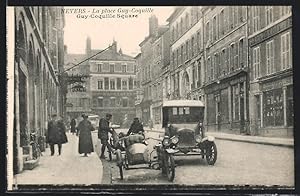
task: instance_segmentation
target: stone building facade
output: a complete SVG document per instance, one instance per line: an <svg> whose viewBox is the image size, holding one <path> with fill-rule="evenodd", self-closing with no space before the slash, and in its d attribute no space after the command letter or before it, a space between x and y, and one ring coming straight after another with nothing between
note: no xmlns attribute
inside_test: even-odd
<svg viewBox="0 0 300 196"><path fill-rule="evenodd" d="M293 130L294 115L293 104L293 73L292 50L292 15L290 6L248 6L249 17L248 21L249 27L249 38L250 76L250 91L249 95L250 103L253 107L249 107L250 113L250 129L252 134L257 135L293 136Z"/></svg>
<svg viewBox="0 0 300 196"><path fill-rule="evenodd" d="M203 8L204 18L204 24L205 30L203 33L204 37L205 63L205 82L204 89L205 93L206 117L206 126L208 131L214 131L235 132L242 133L247 132L248 112L248 76L247 23L247 6L208 6Z"/></svg>
<svg viewBox="0 0 300 196"><path fill-rule="evenodd" d="M22 172L25 156L30 156L29 136L31 132L36 132L42 151L45 147L45 136L47 133L47 123L52 114L56 114L60 116L64 115L64 96L59 78L59 74L63 71L64 57L63 30L65 23L64 16L62 12L62 7L14 7L15 17L15 50L14 75L15 79L14 100L14 138L13 142L14 154L14 173Z"/></svg>

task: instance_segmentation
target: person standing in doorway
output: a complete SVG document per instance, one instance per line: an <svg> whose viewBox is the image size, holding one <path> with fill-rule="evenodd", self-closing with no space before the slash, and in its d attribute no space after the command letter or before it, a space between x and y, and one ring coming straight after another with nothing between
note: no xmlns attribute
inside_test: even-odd
<svg viewBox="0 0 300 196"><path fill-rule="evenodd" d="M95 130L94 129L94 128L89 120L87 115L84 114L82 115L83 119L79 124L77 128L78 128L79 140L79 145L78 150L79 154L85 153L84 154L84 155L86 158L88 153L94 152L92 138L91 131Z"/></svg>
<svg viewBox="0 0 300 196"><path fill-rule="evenodd" d="M98 137L101 141L101 153L100 157L101 159L105 159L106 158L104 154L105 152L106 146L111 153L112 151L112 149L109 143L108 142L109 137L108 136L108 132L111 132L111 128L109 126L111 118L112 120L112 115L107 113L105 118L101 118L99 122L98 135Z"/></svg>
<svg viewBox="0 0 300 196"><path fill-rule="evenodd" d="M68 142L65 132L65 127L62 121L59 121L57 115L55 114L51 116L53 117L52 118L48 124L48 131L46 139L46 142L49 143L50 146L51 156L53 156L55 152L55 144L59 145L58 146L58 152L60 156L61 154L62 144Z"/></svg>

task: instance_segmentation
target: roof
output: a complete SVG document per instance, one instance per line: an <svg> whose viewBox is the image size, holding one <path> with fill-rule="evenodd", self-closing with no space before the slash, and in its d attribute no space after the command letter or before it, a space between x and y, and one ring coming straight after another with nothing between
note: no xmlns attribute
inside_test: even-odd
<svg viewBox="0 0 300 196"><path fill-rule="evenodd" d="M65 67L72 66L72 64L71 63L77 64L81 62L86 59L86 55L84 54L65 54L64 57L64 61ZM71 64L71 65L67 65L70 64Z"/></svg>
<svg viewBox="0 0 300 196"><path fill-rule="evenodd" d="M135 60L134 57L125 54L121 54L118 52L114 51L111 49L107 49L101 53L91 58L94 59L101 60L105 60L122 61L130 61ZM92 50L91 52L91 56L96 54L102 51L103 50Z"/></svg>
<svg viewBox="0 0 300 196"><path fill-rule="evenodd" d="M183 10L184 7L176 7L172 14L171 14L169 18L168 17L166 21L170 23L173 21L173 20L181 10Z"/></svg>
<svg viewBox="0 0 300 196"><path fill-rule="evenodd" d="M196 100L167 100L169 101L164 101L162 106L165 107L170 107L174 106L183 107L204 107L204 105L202 101Z"/></svg>

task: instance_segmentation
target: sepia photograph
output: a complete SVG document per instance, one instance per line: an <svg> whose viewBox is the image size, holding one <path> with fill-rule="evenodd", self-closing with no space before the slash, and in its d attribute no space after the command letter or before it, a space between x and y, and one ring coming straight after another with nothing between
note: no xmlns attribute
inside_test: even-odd
<svg viewBox="0 0 300 196"><path fill-rule="evenodd" d="M163 187L166 191L170 185L174 189L182 187L199 188L207 186L212 189L227 186L250 189L257 187L293 190L295 186L294 124L292 20L292 6L266 5L224 5L206 6L32 6L7 6L8 84L9 88L7 142L8 147L7 178L9 191L36 190L42 187L48 187L52 190L68 187L95 187L108 186L116 190L120 187Z"/></svg>

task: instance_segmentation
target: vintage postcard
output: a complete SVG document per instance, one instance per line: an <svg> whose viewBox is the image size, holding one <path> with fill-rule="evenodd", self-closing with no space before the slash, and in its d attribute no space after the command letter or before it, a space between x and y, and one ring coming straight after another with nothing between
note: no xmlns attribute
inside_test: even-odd
<svg viewBox="0 0 300 196"><path fill-rule="evenodd" d="M50 190L91 188L95 190L119 190L180 189L243 189L275 188L290 190L295 189L294 126L292 19L292 6L245 6L234 6L75 6L7 6L7 29L8 63L7 68L8 88L8 139L7 170L8 190L13 191L49 189Z"/></svg>

